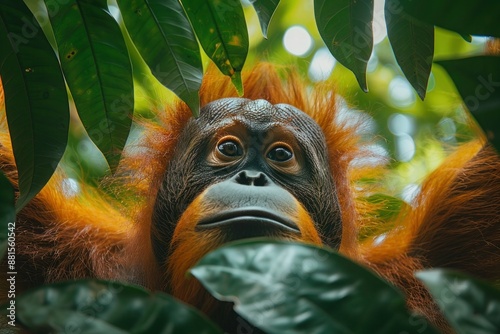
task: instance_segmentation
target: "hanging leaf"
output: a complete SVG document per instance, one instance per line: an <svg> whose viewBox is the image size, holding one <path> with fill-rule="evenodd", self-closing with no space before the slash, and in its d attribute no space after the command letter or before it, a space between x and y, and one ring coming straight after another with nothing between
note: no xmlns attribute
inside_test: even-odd
<svg viewBox="0 0 500 334"><path fill-rule="evenodd" d="M64 152L67 143L69 123L69 106L67 93L60 66L52 48L33 15L22 1L0 0L0 75L2 79L5 96L6 113L14 155L18 171L20 196L16 204L16 209L20 210L39 192L51 177Z"/></svg>
<svg viewBox="0 0 500 334"><path fill-rule="evenodd" d="M353 72L359 84L363 91L367 92L366 72L367 64L372 52L373 44L373 33L372 29L373 11L374 5L373 0L314 0L314 9L316 22L320 35L333 56L343 65Z"/></svg>
<svg viewBox="0 0 500 334"><path fill-rule="evenodd" d="M478 333L487 333L496 334L500 332L500 291L489 284L460 273L446 270L434 269L420 272L415 275L423 282L450 323L459 334Z"/></svg>
<svg viewBox="0 0 500 334"><path fill-rule="evenodd" d="M434 51L434 26L426 23L421 22L408 15L403 10L394 10L394 8L398 8L399 0L387 0L385 4L385 15L387 26L387 34L397 61L403 72L410 83L414 88L421 99L424 100L426 94L427 86L431 70Z"/></svg>
<svg viewBox="0 0 500 334"><path fill-rule="evenodd" d="M23 294L16 300L17 311L16 315L21 324L34 332L47 331L60 333L69 331L73 332L93 334L158 333L188 333L219 334L223 333L203 315L194 309L182 303L167 295L159 293L154 295L139 287L112 282L93 280L76 281L59 283L43 286Z"/></svg>
<svg viewBox="0 0 500 334"><path fill-rule="evenodd" d="M256 0L252 2L252 5L256 11L258 17L262 32L263 36L267 38L268 31L268 27L272 17L280 1L278 0Z"/></svg>
<svg viewBox="0 0 500 334"><path fill-rule="evenodd" d="M196 117L199 113L200 103L198 93L201 83L203 71L198 43L190 24L178 0L169 0L165 1L157 0L148 1L142 0L135 0L129 1L117 0L122 16L128 31L137 48L154 75L160 82L179 96L190 108Z"/></svg>
<svg viewBox="0 0 500 334"><path fill-rule="evenodd" d="M6 253L7 245L7 240L8 236L15 233L15 218L14 195L14 191L10 183L2 172L0 172L0 261ZM16 269L14 267L12 270L8 267L8 271L13 271Z"/></svg>
<svg viewBox="0 0 500 334"><path fill-rule="evenodd" d="M129 133L131 125L134 106L134 92L132 76L132 69L126 45L120 29L116 21L109 13L106 0L71 0L60 3L57 11L53 11L49 16L54 31L61 63L66 80L73 97L81 120L92 140L104 155L109 164L112 171L116 168ZM50 8L52 0L45 0L46 6Z"/></svg>
<svg viewBox="0 0 500 334"><path fill-rule="evenodd" d="M205 256L190 272L219 300L235 302L234 310L255 326L269 333L385 333L414 332L418 329L423 333L437 333L429 327L421 328L417 316L408 314L403 296L393 287L366 269L331 251L313 246L282 241L266 240L251 241L247 240L224 246Z"/></svg>
<svg viewBox="0 0 500 334"><path fill-rule="evenodd" d="M464 35L479 35L500 37L500 27L499 23L500 1L482 0L473 1L465 0L423 0L419 1L407 0L401 0L400 3L406 12L416 18L425 22L458 32Z"/></svg>
<svg viewBox="0 0 500 334"><path fill-rule="evenodd" d="M500 57L496 56L478 56L469 58L441 61L435 62L442 66L448 73L454 82L466 106L478 122L493 145L500 153Z"/></svg>
<svg viewBox="0 0 500 334"><path fill-rule="evenodd" d="M210 0L182 0L182 4L201 45L208 57L215 63L222 73L230 77L239 94L243 95L243 85L241 79L241 72L248 52L249 42L248 34L243 11L241 4L239 0L228 0L224 1Z"/></svg>

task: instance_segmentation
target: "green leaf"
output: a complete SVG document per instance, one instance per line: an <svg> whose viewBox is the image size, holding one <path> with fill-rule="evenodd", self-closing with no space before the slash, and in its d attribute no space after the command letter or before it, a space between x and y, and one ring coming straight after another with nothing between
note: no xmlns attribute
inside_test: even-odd
<svg viewBox="0 0 500 334"><path fill-rule="evenodd" d="M385 4L385 16L387 24L387 34L397 61L403 72L410 83L414 88L421 99L424 100L431 70L434 52L434 26L419 21L408 15L403 10L393 10L399 5L399 0L387 0Z"/></svg>
<svg viewBox="0 0 500 334"><path fill-rule="evenodd" d="M373 38L372 25L374 4L372 0L314 0L314 9L316 21L319 32L326 45L334 57L343 65L353 72L361 88L366 92L368 91L366 79L366 72L367 64L372 52L373 44Z"/></svg>
<svg viewBox="0 0 500 334"><path fill-rule="evenodd" d="M500 332L500 290L496 289L492 286L486 283L468 276L464 274L447 270L434 269L418 272L416 275L424 284L428 289L441 310L445 315L452 326L459 334L478 333L486 334L487 333L495 334Z"/></svg>
<svg viewBox="0 0 500 334"><path fill-rule="evenodd" d="M401 294L393 287L369 271L338 254L328 250L308 245L279 241L262 240L252 241L247 240L222 247L204 257L190 272L219 300L235 302L234 310L247 320L267 333L395 333L401 331L415 332L416 316L407 313L405 302ZM420 333L436 333L427 327Z"/></svg>
<svg viewBox="0 0 500 334"><path fill-rule="evenodd" d="M478 56L469 58L441 61L436 61L436 63L442 66L448 73L454 82L464 102L486 134L488 138L498 151L500 151L500 57L496 56Z"/></svg>
<svg viewBox="0 0 500 334"><path fill-rule="evenodd" d="M2 79L5 95L6 114L19 177L20 196L16 204L16 209L19 210L31 200L43 187L52 175L64 152L67 143L69 123L69 106L67 92L57 57L31 12L22 1L0 0L0 75Z"/></svg>
<svg viewBox="0 0 500 334"><path fill-rule="evenodd" d="M252 2L252 5L256 11L258 17L262 32L263 36L267 39L268 28L269 24L274 13L280 1L281 0L256 0Z"/></svg>
<svg viewBox="0 0 500 334"><path fill-rule="evenodd" d="M206 317L194 309L165 294L153 294L139 287L112 282L93 280L76 281L59 283L43 286L23 294L16 299L17 313L17 320L32 331L69 332L104 334L111 333L197 333L209 334L222 333Z"/></svg>
<svg viewBox="0 0 500 334"><path fill-rule="evenodd" d="M227 0L223 1L213 0L182 0L182 4L201 45L208 57L215 63L222 73L230 77L241 96L243 93L240 73L247 57L249 45L249 39L243 9L239 0Z"/></svg>
<svg viewBox="0 0 500 334"><path fill-rule="evenodd" d="M8 232L15 232L15 224L15 220L14 191L12 186L5 176L1 171L0 174L0 261L5 254L7 247L8 228L13 228Z"/></svg>
<svg viewBox="0 0 500 334"><path fill-rule="evenodd" d="M109 13L106 0L70 0L59 4L58 10L49 15L57 43L60 60L66 80L73 97L81 120L92 140L104 155L109 164L112 171L116 168L129 133L131 125L134 106L134 91L132 75L132 69L126 45L120 29L116 21ZM53 1L45 0L48 9Z"/></svg>
<svg viewBox="0 0 500 334"><path fill-rule="evenodd" d="M500 27L499 23L500 1L484 0L471 1L469 0L422 0L418 1L410 0L401 0L400 3L407 13L422 21L464 34L492 36L500 37Z"/></svg>
<svg viewBox="0 0 500 334"><path fill-rule="evenodd" d="M200 103L198 93L201 83L203 71L198 43L190 24L178 0L169 0L165 1L157 0L148 1L142 0L117 0L122 16L132 40L155 77L164 85L180 97L191 109L196 117L199 113Z"/></svg>

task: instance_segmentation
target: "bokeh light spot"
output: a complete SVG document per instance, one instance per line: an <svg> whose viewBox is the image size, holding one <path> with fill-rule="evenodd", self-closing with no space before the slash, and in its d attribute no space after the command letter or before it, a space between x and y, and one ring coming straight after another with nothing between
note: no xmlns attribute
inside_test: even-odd
<svg viewBox="0 0 500 334"><path fill-rule="evenodd" d="M411 136L407 134L396 135L395 138L396 152L395 152L397 160L403 162L408 162L414 157L416 150L415 142Z"/></svg>
<svg viewBox="0 0 500 334"><path fill-rule="evenodd" d="M314 82L318 82L327 80L330 76L336 63L335 58L331 54L329 50L325 47L318 50L314 55L309 68L308 73L310 79Z"/></svg>
<svg viewBox="0 0 500 334"><path fill-rule="evenodd" d="M389 95L392 103L399 107L408 107L415 103L415 95L411 86L407 81L407 80L399 76L397 76L390 82L389 87Z"/></svg>
<svg viewBox="0 0 500 334"><path fill-rule="evenodd" d="M409 116L399 113L395 113L390 116L388 120L388 127L392 134L396 135L411 134L413 133L415 126L413 118Z"/></svg>
<svg viewBox="0 0 500 334"><path fill-rule="evenodd" d="M295 25L286 30L283 39L283 44L286 50L290 53L296 56L305 56L310 50L312 48L313 42L312 38L308 32L303 26Z"/></svg>

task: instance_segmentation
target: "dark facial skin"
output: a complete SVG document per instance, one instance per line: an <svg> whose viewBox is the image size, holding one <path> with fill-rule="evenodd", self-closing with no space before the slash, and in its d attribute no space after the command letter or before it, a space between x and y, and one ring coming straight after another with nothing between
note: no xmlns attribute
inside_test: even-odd
<svg viewBox="0 0 500 334"><path fill-rule="evenodd" d="M207 190L205 196L215 203L223 201L229 211L202 220L198 225L198 229L211 228L223 228L232 239L269 235L281 232L299 233L293 223L280 218L280 208L287 209L296 198L303 205L314 221L324 244L334 248L339 248L341 233L340 211L334 183L329 169L326 145L323 133L317 124L303 112L289 105L283 104L272 105L264 100L251 100L240 98L228 98L215 101L202 108L199 118L190 120L181 134L174 155L167 168L156 202L153 215L153 225L157 231L153 236L153 244L156 257L162 264L168 254L170 241L177 222L190 203L203 191ZM251 220L240 218L257 211L261 219Z"/></svg>

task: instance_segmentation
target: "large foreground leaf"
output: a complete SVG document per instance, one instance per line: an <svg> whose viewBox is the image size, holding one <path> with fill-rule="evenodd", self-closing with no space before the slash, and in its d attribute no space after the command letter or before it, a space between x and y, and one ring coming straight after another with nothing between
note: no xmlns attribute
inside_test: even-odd
<svg viewBox="0 0 500 334"><path fill-rule="evenodd" d="M60 333L67 332L73 332L94 334L157 333L190 333L217 334L222 333L206 317L190 307L165 294L152 294L141 288L112 282L92 280L83 280L74 282L66 282L43 286L22 295L16 299L17 313L17 319L25 326L35 332L47 331Z"/></svg>
<svg viewBox="0 0 500 334"><path fill-rule="evenodd" d="M403 72L410 83L414 88L421 99L425 98L428 81L430 74L432 65L434 50L434 25L421 22L410 16L401 10L396 10L400 0L387 0L385 4L385 16L387 24L387 34L397 61Z"/></svg>
<svg viewBox="0 0 500 334"><path fill-rule="evenodd" d="M14 197L14 191L10 183L2 172L0 172L0 261L2 260L4 255L7 248L7 244L8 228L12 229L8 231L15 234L15 220ZM15 268L11 270L8 267L9 271L14 271Z"/></svg>
<svg viewBox="0 0 500 334"><path fill-rule="evenodd" d="M134 96L131 64L126 45L118 25L108 11L106 0L71 0L59 4L59 10L53 12L50 18L57 43L60 58L65 77L73 97L80 117L90 137L106 158L113 171L119 162L121 152L127 139L131 125L134 106ZM47 7L51 7L52 0L45 0Z"/></svg>
<svg viewBox="0 0 500 334"><path fill-rule="evenodd" d="M483 35L500 37L499 12L500 14L500 2L495 0L478 0L474 1L466 0L421 0L417 1L411 0L402 0L398 3L402 5L406 12L419 19L425 22L458 32L464 35Z"/></svg>
<svg viewBox="0 0 500 334"><path fill-rule="evenodd" d="M453 80L460 94L466 105L485 132L488 138L500 153L500 57L496 56L479 56L468 58L435 62L444 67Z"/></svg>
<svg viewBox="0 0 500 334"><path fill-rule="evenodd" d="M58 61L50 44L30 11L22 1L0 0L0 73L5 94L5 104L8 124L19 177L20 196L16 205L18 210L28 203L43 187L50 178L63 154L67 143L69 122L69 106L66 88Z"/></svg>
<svg viewBox="0 0 500 334"><path fill-rule="evenodd" d="M366 70L368 61L371 55L373 44L373 34L372 29L373 11L374 5L373 0L314 0L314 9L316 21L319 32L326 45L334 57L343 65L354 73L360 86L364 91L368 91L366 79Z"/></svg>
<svg viewBox="0 0 500 334"><path fill-rule="evenodd" d="M221 300L234 302L236 311L247 320L267 333L397 333L401 331L415 332L417 328L411 326L418 323L414 315L408 313L402 295L391 286L367 270L336 253L312 246L281 241L262 240L264 241L245 241L222 247L204 257L191 271L214 296ZM428 327L420 333L436 333Z"/></svg>
<svg viewBox="0 0 500 334"><path fill-rule="evenodd" d="M459 334L478 333L486 334L487 333L495 334L500 333L500 291L483 282L458 272L435 269L417 273L417 277L426 285L438 305L447 318L450 323Z"/></svg>
<svg viewBox="0 0 500 334"><path fill-rule="evenodd" d="M200 87L203 71L198 43L187 18L178 0L169 0L165 1L157 0L134 0L130 1L118 0L122 16L128 31L135 45L154 75L160 82L179 96L191 109L194 115L199 115L199 100L198 91Z"/></svg>
<svg viewBox="0 0 500 334"><path fill-rule="evenodd" d="M230 77L239 94L243 94L243 88L241 80L241 71L245 62L248 51L249 41L245 19L242 7L239 0L227 0L223 1L213 0L182 0L182 3L201 45L208 56L218 67L222 73Z"/></svg>

